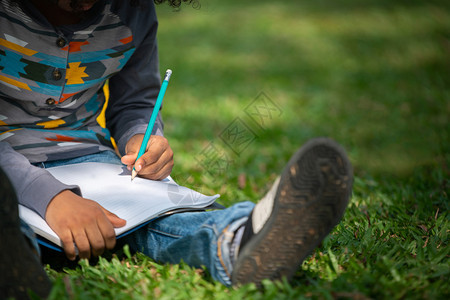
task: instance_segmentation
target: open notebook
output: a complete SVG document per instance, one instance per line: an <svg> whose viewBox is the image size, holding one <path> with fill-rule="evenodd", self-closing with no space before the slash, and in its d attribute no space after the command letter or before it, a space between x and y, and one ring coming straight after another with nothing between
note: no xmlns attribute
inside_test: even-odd
<svg viewBox="0 0 450 300"><path fill-rule="evenodd" d="M90 162L56 167L47 169L54 177L65 184L78 185L82 192L83 197L97 202L106 209L126 220L127 224L123 227L115 229L118 239L143 225L163 215L178 211L196 210L205 208L213 204L220 195L207 196L188 188L176 184L170 177L161 181L153 181L137 177L131 182L131 172L127 170L125 166ZM38 242L56 250L61 250L62 244L58 236L37 213L19 204L19 215L34 231L38 236Z"/></svg>

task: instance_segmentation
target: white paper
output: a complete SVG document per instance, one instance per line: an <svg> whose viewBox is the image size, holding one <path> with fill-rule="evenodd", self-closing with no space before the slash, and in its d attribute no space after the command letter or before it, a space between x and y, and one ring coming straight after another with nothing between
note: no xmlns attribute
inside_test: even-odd
<svg viewBox="0 0 450 300"><path fill-rule="evenodd" d="M124 166L101 163L83 163L56 167L47 169L55 178L66 184L79 186L83 197L97 202L106 209L112 212L121 218L126 220L127 224L123 227L115 229L116 237L145 222L153 219L164 213L175 209L186 208L191 209L208 207L217 199L220 195L207 196L185 187L177 185L170 177L161 181L153 181L137 177L131 182L131 172ZM59 246L63 246L57 235L37 213L19 204L20 217L39 235L44 237Z"/></svg>

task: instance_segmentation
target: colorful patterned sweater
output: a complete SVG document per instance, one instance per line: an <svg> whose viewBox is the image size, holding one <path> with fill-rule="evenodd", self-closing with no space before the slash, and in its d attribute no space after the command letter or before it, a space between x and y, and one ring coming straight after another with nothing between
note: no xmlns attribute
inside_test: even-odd
<svg viewBox="0 0 450 300"><path fill-rule="evenodd" d="M33 163L71 158L113 149L109 137L115 137L119 151L123 154L127 140L136 133L144 133L160 87L160 78L156 40L157 24L155 9L152 1L145 1L144 6L132 7L127 0L100 0L79 24L56 27L52 26L28 0L0 0L0 166L9 176L17 192L20 203L34 210L44 217L47 206L51 199L63 190L70 189L81 195L78 187L65 185L55 179L44 169L35 167ZM106 130L96 122L106 99L102 88L108 78L110 95L106 116ZM163 124L159 115L153 134L163 135Z"/></svg>

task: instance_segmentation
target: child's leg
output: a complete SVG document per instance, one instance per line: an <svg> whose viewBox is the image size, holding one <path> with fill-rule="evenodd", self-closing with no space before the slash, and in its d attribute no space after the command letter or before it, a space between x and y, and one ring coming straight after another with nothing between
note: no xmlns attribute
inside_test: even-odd
<svg viewBox="0 0 450 300"><path fill-rule="evenodd" d="M182 260L189 265L195 267L206 266L212 277L226 285L231 285L232 262L230 253L232 240L234 236L234 232L246 222L254 206L252 202L242 202L223 210L200 212L187 212L170 215L157 220L129 235L119 239L119 245L128 244L133 251L140 251L155 260L162 263L178 263Z"/></svg>
<svg viewBox="0 0 450 300"><path fill-rule="evenodd" d="M316 139L309 142L291 158L281 175L267 195L255 206L249 202L239 203L225 210L171 215L156 221L123 239L135 250L141 251L157 261L164 263L177 263L182 260L193 267L206 266L213 278L227 285L253 282L260 286L262 279L278 279L284 276L291 278L304 259L313 251L340 220L343 214L351 193L353 176L351 166L343 149L336 143L328 139Z"/></svg>

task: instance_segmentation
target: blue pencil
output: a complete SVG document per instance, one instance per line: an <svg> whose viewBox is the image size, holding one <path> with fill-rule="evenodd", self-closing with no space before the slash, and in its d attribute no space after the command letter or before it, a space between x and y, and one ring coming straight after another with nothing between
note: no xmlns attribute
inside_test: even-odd
<svg viewBox="0 0 450 300"><path fill-rule="evenodd" d="M144 136L136 161L144 154L147 148L148 143L159 111L168 85L169 80L172 74L172 70L168 69L165 74L165 76L158 95L157 100L155 105ZM132 171L131 180L133 180L137 176L137 172L134 167Z"/></svg>

